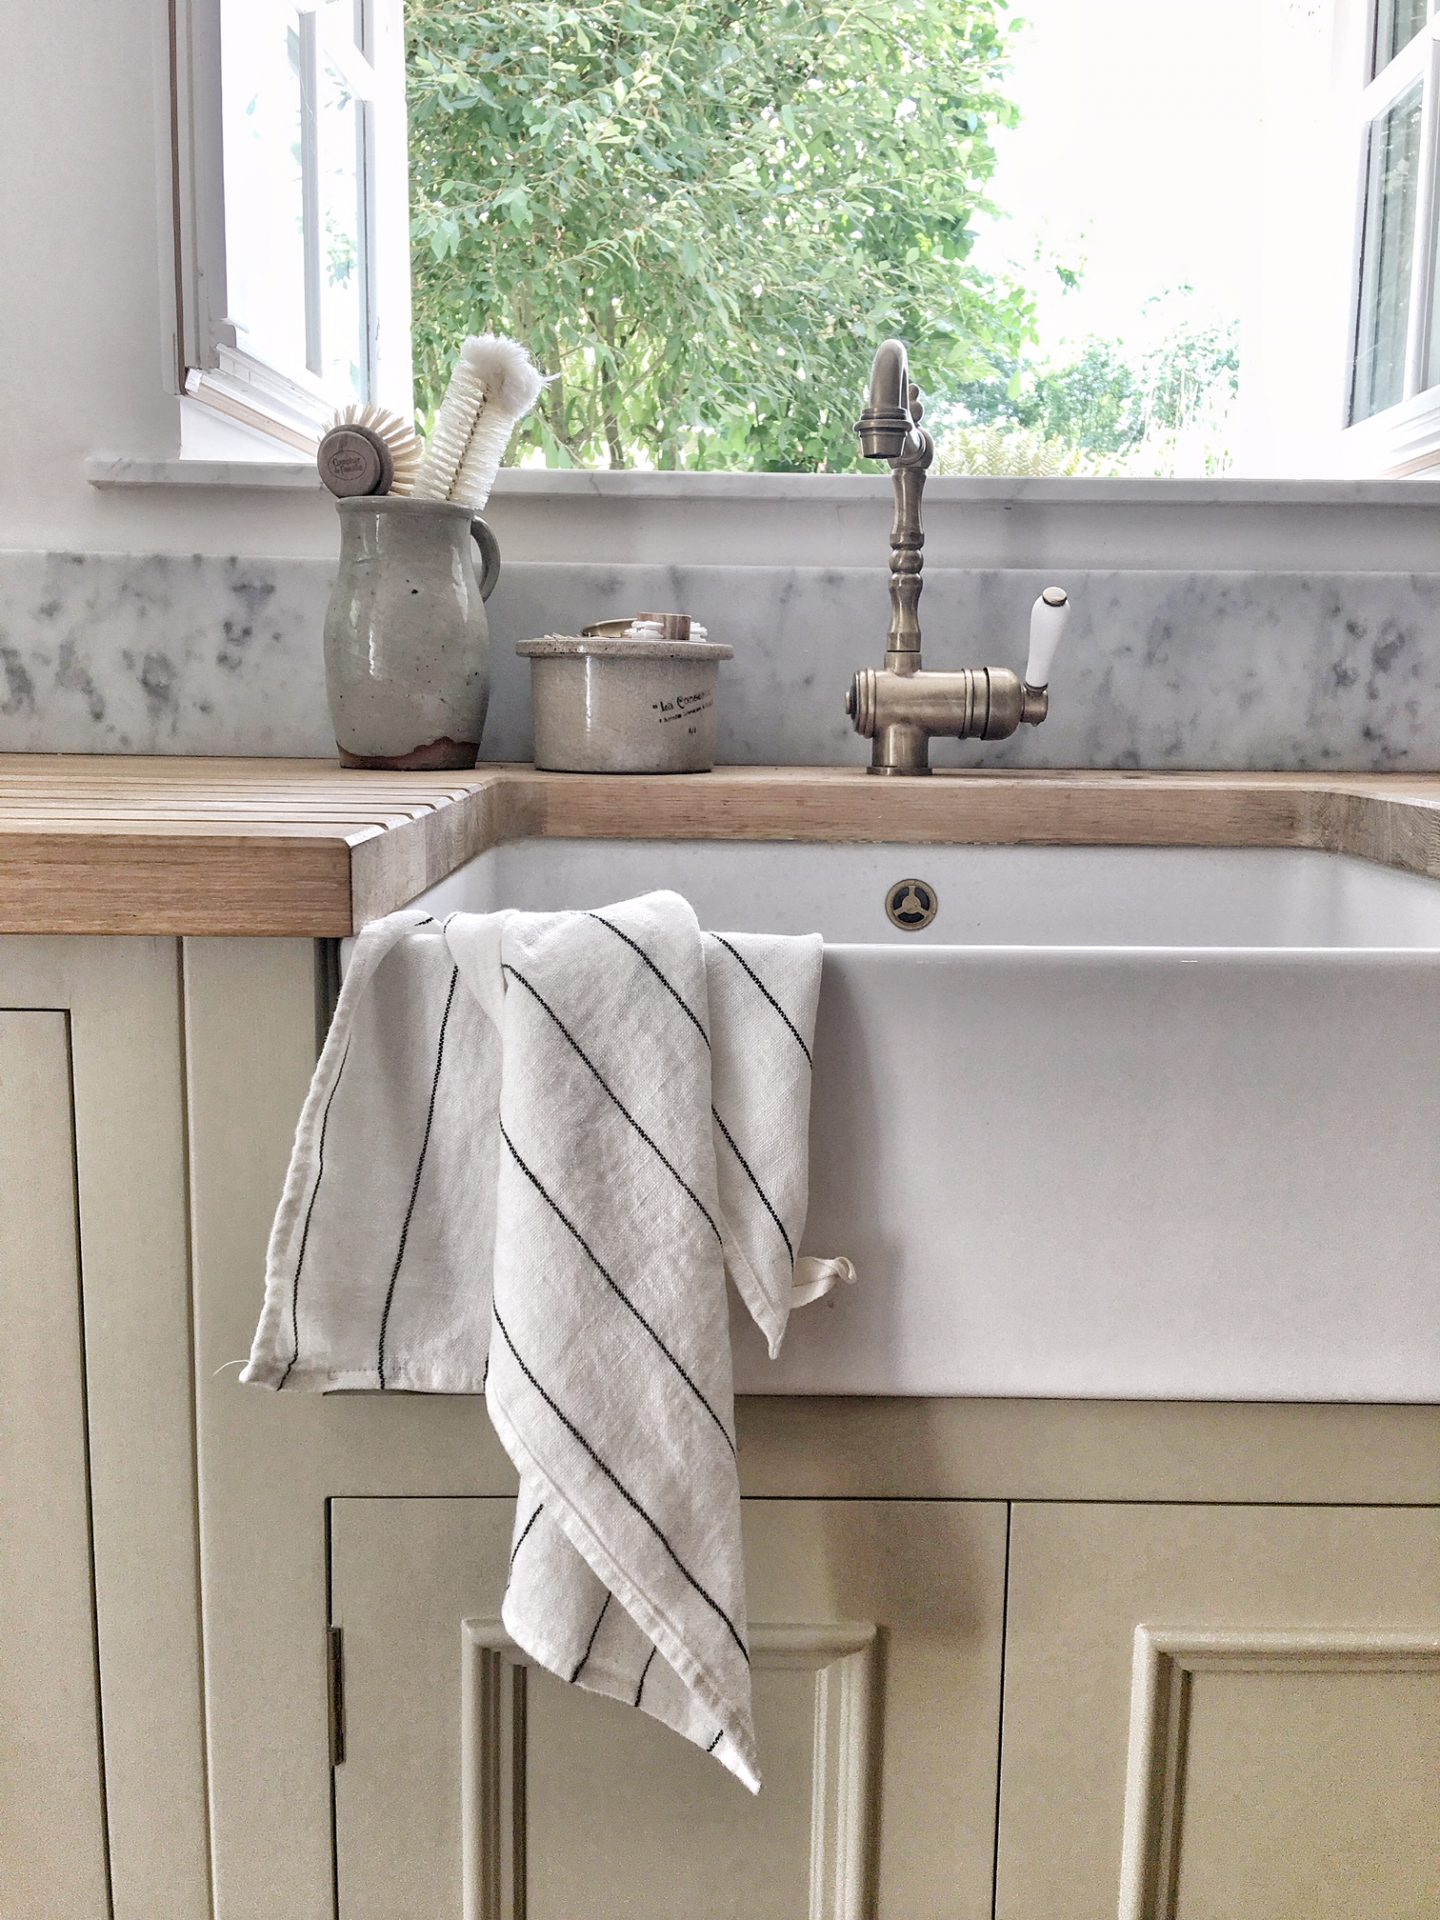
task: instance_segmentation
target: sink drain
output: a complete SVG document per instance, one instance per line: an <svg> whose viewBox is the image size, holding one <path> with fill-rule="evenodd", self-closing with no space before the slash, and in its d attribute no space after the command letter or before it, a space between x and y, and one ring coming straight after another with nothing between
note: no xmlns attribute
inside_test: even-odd
<svg viewBox="0 0 1440 1920"><path fill-rule="evenodd" d="M934 919L938 908L938 899L933 887L922 879L907 878L893 884L886 893L885 910L892 924L904 931L918 931L930 925Z"/></svg>

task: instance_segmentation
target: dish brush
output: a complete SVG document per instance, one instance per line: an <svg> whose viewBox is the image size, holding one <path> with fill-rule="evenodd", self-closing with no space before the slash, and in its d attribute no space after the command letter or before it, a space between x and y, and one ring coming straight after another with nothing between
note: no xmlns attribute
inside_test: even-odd
<svg viewBox="0 0 1440 1920"><path fill-rule="evenodd" d="M378 406L358 403L346 406L328 428L317 449L317 466L324 485L338 497L411 493L421 464L422 444L412 424Z"/></svg>
<svg viewBox="0 0 1440 1920"><path fill-rule="evenodd" d="M486 505L501 461L515 426L532 410L545 384L524 346L504 336L485 334L465 340L422 458L413 489L415 498L461 502L478 514Z"/></svg>

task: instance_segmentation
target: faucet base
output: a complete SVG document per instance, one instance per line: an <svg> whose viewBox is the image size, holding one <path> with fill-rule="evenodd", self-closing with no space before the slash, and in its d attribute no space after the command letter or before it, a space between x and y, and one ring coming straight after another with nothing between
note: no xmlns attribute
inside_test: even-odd
<svg viewBox="0 0 1440 1920"><path fill-rule="evenodd" d="M926 727L911 721L896 719L876 727L873 732L871 773L894 776L927 776L932 772L928 762L929 733Z"/></svg>
<svg viewBox="0 0 1440 1920"><path fill-rule="evenodd" d="M855 673L845 705L857 732L873 740L871 772L914 775L929 773L928 746L930 737L1004 739L1023 724L1040 725L1048 710L1048 690L1027 685L1010 669L994 668L904 672L864 668Z"/></svg>

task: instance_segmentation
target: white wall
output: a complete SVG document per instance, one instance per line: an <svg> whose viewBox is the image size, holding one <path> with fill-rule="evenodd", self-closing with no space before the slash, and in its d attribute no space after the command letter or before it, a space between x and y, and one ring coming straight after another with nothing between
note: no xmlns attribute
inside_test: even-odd
<svg viewBox="0 0 1440 1920"><path fill-rule="evenodd" d="M94 455L131 456L131 480L178 452L168 186L168 69L165 0L0 0L0 52L7 83L0 132L0 367L4 373L6 446L0 469L0 547L298 555L333 552L334 524L328 501L311 486L91 485L84 463ZM1440 483L1427 480L1370 492L1342 485L1268 487L1262 483L940 482L927 500L928 555L934 564L1432 571L1440 560ZM831 564L886 558L885 479L770 480L755 489L733 476L504 476L492 514L509 559ZM856 402L867 369L856 366Z"/></svg>
<svg viewBox="0 0 1440 1920"><path fill-rule="evenodd" d="M322 552L332 531L321 501L196 492L179 497L97 490L86 480L83 461L97 450L163 458L179 451L167 168L170 141L167 10L163 0L0 0L0 66L6 76L0 134L0 356L5 396L5 454L0 482L0 546L115 550Z"/></svg>

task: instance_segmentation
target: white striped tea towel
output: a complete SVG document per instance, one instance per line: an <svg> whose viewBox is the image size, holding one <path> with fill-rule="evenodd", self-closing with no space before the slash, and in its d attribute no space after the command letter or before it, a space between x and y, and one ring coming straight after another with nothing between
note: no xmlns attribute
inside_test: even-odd
<svg viewBox="0 0 1440 1920"><path fill-rule="evenodd" d="M266 1297L244 1382L279 1388L485 1392L492 1421L521 1477L503 1621L522 1651L563 1679L632 1703L684 1734L757 1790L724 1276L728 1273L775 1354L792 1305L854 1276L848 1262L795 1259L807 1205L810 1056L821 961L821 939L704 934L679 895L659 892L597 912L388 917L360 935L302 1116L269 1251Z"/></svg>

